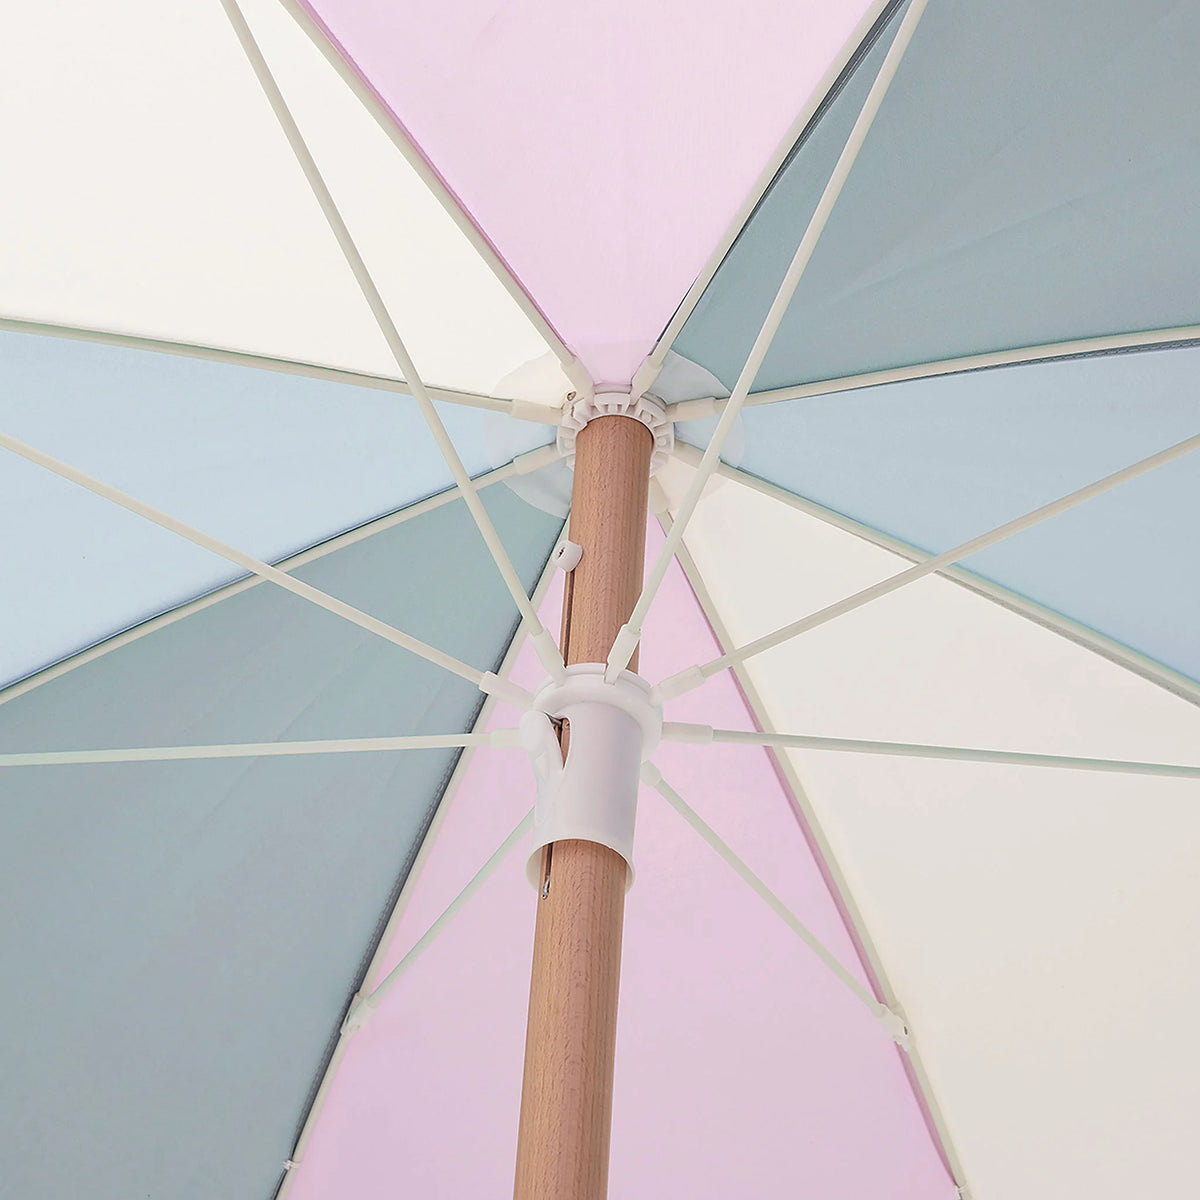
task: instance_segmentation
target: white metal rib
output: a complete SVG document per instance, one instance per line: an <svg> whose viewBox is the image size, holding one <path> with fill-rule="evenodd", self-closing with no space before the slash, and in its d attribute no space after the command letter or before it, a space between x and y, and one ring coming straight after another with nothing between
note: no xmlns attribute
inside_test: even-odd
<svg viewBox="0 0 1200 1200"><path fill-rule="evenodd" d="M302 170L366 302L446 462L488 550L516 606L530 629L530 639L544 667L553 675L561 676L565 668L555 640L540 624L524 586L454 446L358 248L236 0L220 0L251 67Z"/></svg>
<svg viewBox="0 0 1200 1200"><path fill-rule="evenodd" d="M394 908L380 943L380 954L384 951L407 906L413 888L419 880L441 829L443 821L475 752L476 747L468 747L460 757L454 771L443 792L442 799L425 835ZM503 679L508 679L525 644L527 631L522 623L509 646L497 674ZM558 572L553 552L548 558L533 595L534 605L541 606ZM484 730L495 708L498 697L491 695L485 697L472 731ZM373 983L378 962L373 960L364 977L363 988L369 988ZM569 538L569 519L564 525L555 549Z"/></svg>
<svg viewBox="0 0 1200 1200"><path fill-rule="evenodd" d="M1049 768L1169 778L1200 779L1200 765L1175 764L949 746L765 732L718 729L698 724L664 722L662 734L664 740L695 744L720 743L847 753Z"/></svg>
<svg viewBox="0 0 1200 1200"><path fill-rule="evenodd" d="M6 434L0 433L0 446L129 511L342 618L469 681L484 691L501 688L523 706L530 700L525 692L448 654L293 577L285 571L250 556Z"/></svg>
<svg viewBox="0 0 1200 1200"><path fill-rule="evenodd" d="M411 967L436 939L502 863L532 826L532 808L492 855L380 984L366 996L358 995L352 1003L339 1031L339 1037L294 1149L286 1164L284 1178L276 1194L276 1200L284 1200L290 1192L297 1170L301 1165L318 1118L324 1106L328 1091L345 1055L351 1035L357 1031L382 1001L385 994Z"/></svg>
<svg viewBox="0 0 1200 1200"><path fill-rule="evenodd" d="M440 749L484 745L516 745L516 730L495 730L487 733L469 733L438 735L409 735L390 737L179 746L84 750L66 750L22 753L0 753L0 767L17 767L249 758Z"/></svg>
<svg viewBox="0 0 1200 1200"><path fill-rule="evenodd" d="M376 122L489 268L559 361L566 377L581 394L591 394L593 382L586 368L567 346L557 331L521 284L509 266L442 179L411 140L397 117L357 72L329 30L319 23L305 5L294 0L280 0L281 4Z"/></svg>
<svg viewBox="0 0 1200 1200"><path fill-rule="evenodd" d="M939 576L1053 632L1156 685L1191 704L1200 706L1200 684L1159 662L1113 639L963 567L952 564L937 570ZM924 562L934 556L930 553L809 499L723 462L716 474L913 563ZM676 440L673 455L691 467L698 463L701 453L698 448ZM680 544L681 561L686 549Z"/></svg>
<svg viewBox="0 0 1200 1200"><path fill-rule="evenodd" d="M894 0L875 0L845 43L781 140L682 301L650 354L634 375L631 391L639 396L653 384L674 341L687 321L716 272L790 153L841 76L885 12L892 6Z"/></svg>
<svg viewBox="0 0 1200 1200"><path fill-rule="evenodd" d="M1188 326L1092 337L1010 349L886 369L752 393L744 403L749 406L806 398L918 379L1070 358L1083 358L1166 348L1200 342L1200 325ZM726 404L722 398L703 398L670 405L666 411L668 419L678 421L712 417Z"/></svg>
<svg viewBox="0 0 1200 1200"><path fill-rule="evenodd" d="M251 574L122 631L17 681L0 690L1 705L160 629L242 592L256 587L267 581L263 577ZM458 489L453 487L338 535L274 564L280 570L289 572L453 502L459 498ZM522 455L503 467L476 478L476 487L487 487L514 476L527 473L558 459L557 451L552 445Z"/></svg>
<svg viewBox="0 0 1200 1200"><path fill-rule="evenodd" d="M900 1008L897 994L838 859L791 757L766 748L812 851L869 978L876 998L896 1011ZM956 1183L966 1176L916 1041L909 1040L904 1058L909 1079L947 1172ZM682 570L721 649L733 645L729 633L699 570L684 542L677 553ZM732 669L749 710L762 731L774 732L766 707L746 667L737 664ZM656 489L663 502L655 506L665 534L671 521L660 485L652 481L652 496Z"/></svg>
<svg viewBox="0 0 1200 1200"><path fill-rule="evenodd" d="M675 810L701 837L788 926L850 991L879 1019L891 1011L878 1001L870 991L791 911L712 828L683 799L665 780L659 770L651 762L643 766L642 780L661 794Z"/></svg>
<svg viewBox="0 0 1200 1200"><path fill-rule="evenodd" d="M1200 448L1199 434L1191 437L959 545L803 618L697 667L675 675L658 686L663 697L681 694L701 684L705 679L737 662L742 662L912 583L933 574L950 565L1169 462Z"/></svg>
<svg viewBox="0 0 1200 1200"><path fill-rule="evenodd" d="M433 943L437 937L487 881L532 827L533 813L531 808L500 845L387 976L378 983L374 989L351 1007L343 1027L350 1032L360 1026L370 1012L378 1008L385 996Z"/></svg>
<svg viewBox="0 0 1200 1200"><path fill-rule="evenodd" d="M611 683L628 664L640 638L642 625L707 483L719 464L720 454L784 316L795 291L903 57L925 7L926 0L913 0L900 24L895 37L778 290L686 494L677 511L674 524L648 574L638 600L630 616L617 635L607 661L606 677Z"/></svg>
<svg viewBox="0 0 1200 1200"><path fill-rule="evenodd" d="M460 786L475 752L475 747L467 747L460 756L406 878L363 978L360 991L370 992L437 839L447 812ZM301 1163L349 1040L343 1030L327 1065L289 1160L296 1166ZM523 626L512 639L497 674L503 679L508 679L524 644ZM557 572L552 554L533 593L534 604L540 606ZM485 697L472 731L478 731L485 727L495 707L497 697L490 695ZM291 1190L294 1172L288 1171L274 1200L286 1200ZM560 536L559 545L569 536L569 520Z"/></svg>
<svg viewBox="0 0 1200 1200"><path fill-rule="evenodd" d="M411 394L409 385L403 379L197 344L119 333L111 331L0 316L0 330L42 336L58 337L78 341L192 358L290 375L317 379L406 395ZM552 406L427 385L427 391L434 400L505 414L519 420L549 425L558 425L561 412Z"/></svg>

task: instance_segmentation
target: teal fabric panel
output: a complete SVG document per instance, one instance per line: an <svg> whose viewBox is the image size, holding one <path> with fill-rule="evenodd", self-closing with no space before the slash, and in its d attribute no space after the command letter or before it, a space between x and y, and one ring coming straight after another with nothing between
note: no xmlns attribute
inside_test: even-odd
<svg viewBox="0 0 1200 1200"><path fill-rule="evenodd" d="M452 485L452 478L411 397L374 389L164 353L0 330L0 429L258 558L273 561ZM5 570L0 573L0 621L9 633L0 645L0 683L8 682L240 575L240 569L7 452L0 450L0 511L17 517L5 524ZM440 413L470 473L478 475L554 438L553 429L458 405L439 404Z"/></svg>
<svg viewBox="0 0 1200 1200"><path fill-rule="evenodd" d="M7 769L0 771L0 1075L0 1192L39 1200L266 1199L273 1195L334 1035L458 754L454 750L298 758ZM471 685L269 584L261 584L168 626L0 706L0 751L454 732L471 727L483 696ZM459 500L303 567L298 576L486 670L499 666L518 617ZM499 487L483 495L527 588L538 579L562 524Z"/></svg>
<svg viewBox="0 0 1200 1200"><path fill-rule="evenodd" d="M1200 432L1200 346L1018 366L915 381L745 409L742 469L930 552L941 552ZM965 560L963 566L1071 618L1200 681L1200 566L1195 526L1200 507L1200 449ZM706 445L713 422L691 422L676 428L685 441Z"/></svg>
<svg viewBox="0 0 1200 1200"><path fill-rule="evenodd" d="M1200 70L1200 5L1154 0L1135 5L1104 0L1084 5L1063 0L939 0L929 3L754 386L763 390L892 367L1071 339L1200 323L1200 231L1195 217L1200 191ZM720 269L673 347L732 386L866 93L880 46L777 181Z"/></svg>
<svg viewBox="0 0 1200 1200"><path fill-rule="evenodd" d="M734 385L762 323L879 70L907 4L889 8L849 64L825 103L818 109L735 242L673 344L674 352L704 367L730 390ZM713 394L713 389L678 390L667 384L664 399L678 401ZM777 344L787 336L782 329L776 336ZM765 378L765 364L758 377Z"/></svg>

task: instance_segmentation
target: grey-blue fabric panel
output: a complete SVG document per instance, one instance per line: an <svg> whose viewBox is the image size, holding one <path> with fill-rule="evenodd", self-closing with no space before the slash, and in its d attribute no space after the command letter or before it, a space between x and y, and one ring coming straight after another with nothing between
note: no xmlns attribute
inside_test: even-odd
<svg viewBox="0 0 1200 1200"><path fill-rule="evenodd" d="M0 771L0 899L5 986L0 992L0 1192L39 1200L266 1199L275 1190L333 1033L457 758L454 750L325 757L27 768ZM469 729L483 697L469 684L266 583L174 623L0 707L0 748L6 751L437 733ZM486 670L499 665L518 616L460 500L301 568L298 576ZM524 581L532 589L562 524L498 486L484 500Z"/></svg>
<svg viewBox="0 0 1200 1200"><path fill-rule="evenodd" d="M1092 336L1200 323L1200 226L1196 220L1200 157L1195 115L1200 109L1200 7L1193 3L1042 0L937 0L928 6L754 386L761 390L909 364ZM772 189L720 269L673 348L732 385L877 69L879 46Z"/></svg>
<svg viewBox="0 0 1200 1200"><path fill-rule="evenodd" d="M745 448L741 468L916 546L938 553L1200 432L1200 346L1017 366L907 382L744 409ZM1195 529L1200 506L1200 450L1175 461L963 561L964 566L1190 676L1200 680L1200 556ZM706 445L713 422L689 422L676 427L681 438Z"/></svg>

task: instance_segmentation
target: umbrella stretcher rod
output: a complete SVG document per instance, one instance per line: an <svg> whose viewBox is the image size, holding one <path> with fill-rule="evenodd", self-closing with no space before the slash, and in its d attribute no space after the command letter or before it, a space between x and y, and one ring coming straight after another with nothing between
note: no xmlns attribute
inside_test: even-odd
<svg viewBox="0 0 1200 1200"><path fill-rule="evenodd" d="M290 575L286 570L263 562L37 449L6 434L0 433L0 447L7 450L167 530L267 581L472 683L486 693L494 693L523 708L529 701L528 693L510 681L501 679L492 672L484 672Z"/></svg>
<svg viewBox="0 0 1200 1200"><path fill-rule="evenodd" d="M334 754L396 752L411 750L506 746L516 744L517 730L500 729L490 731L427 735L407 735L388 737L170 746L59 750L0 754L0 768L15 767L97 764L326 755Z"/></svg>
<svg viewBox="0 0 1200 1200"><path fill-rule="evenodd" d="M942 570L1125 483L1200 449L1200 433L1185 439L948 550L943 552L751 642L735 648L705 663L687 669L660 682L655 690L658 700L671 699L701 685L711 676L785 643L826 623Z"/></svg>
<svg viewBox="0 0 1200 1200"><path fill-rule="evenodd" d="M649 573L628 619L618 631L607 656L609 682L630 662L652 601L664 579L707 484L719 466L720 455L785 316L792 299L916 29L928 0L912 0L807 226L789 266L761 326L692 481L676 513L675 520Z"/></svg>
<svg viewBox="0 0 1200 1200"><path fill-rule="evenodd" d="M890 383L930 378L1002 366L1044 363L1064 358L1099 357L1131 350L1138 350L1200 343L1200 325L1189 325L1022 346L1004 350L924 362L753 392L745 399L745 405L754 406L798 399L813 398ZM719 414L727 400L716 395L677 402L666 406L666 417L673 421L707 419Z"/></svg>
<svg viewBox="0 0 1200 1200"><path fill-rule="evenodd" d="M267 582L262 575L252 573L93 645L0 690L0 706L110 653L189 616ZM455 501L459 493L455 486L366 523L275 563L276 569L288 573ZM491 486L511 477L527 474L558 460L554 446L547 446L518 456L502 467L476 478L476 487Z"/></svg>
<svg viewBox="0 0 1200 1200"><path fill-rule="evenodd" d="M626 860L615 850L596 841L568 838L547 844L534 864L537 907L514 1193L517 1200L604 1200L607 1190L615 1038L625 892L629 875ZM574 664L603 664L617 632L628 618L639 593L643 577L652 437L646 426L629 416L613 415L592 418L576 437L570 536L582 553L565 580L561 645L570 673ZM576 751L583 751L584 725L575 728ZM636 798L637 766L634 762L630 802ZM564 747L572 735L564 730Z"/></svg>
<svg viewBox="0 0 1200 1200"><path fill-rule="evenodd" d="M248 24L237 0L221 0L226 15L270 106L317 201L385 341L451 473L474 522L528 630L527 635L544 667L553 675L562 675L563 662L550 634L542 626L526 590L431 399L389 311Z"/></svg>
<svg viewBox="0 0 1200 1200"><path fill-rule="evenodd" d="M551 841L542 852L514 1200L604 1200L607 1188L615 1034L624 897L629 872L625 860L608 846L578 838ZM593 418L576 436L571 537L584 551L569 580L564 600L562 650L569 674L574 663L604 664L604 681L617 685L627 667L634 670L643 621L759 369L924 8L926 0L913 0L767 315L667 540L643 584L645 527L652 439L646 428L624 416ZM581 729L574 734L578 753Z"/></svg>
<svg viewBox="0 0 1200 1200"><path fill-rule="evenodd" d="M662 741L692 744L730 744L890 757L903 757L999 765L1008 765L1169 778L1200 779L1200 765L1062 755L1032 752L781 733L719 729L700 724L663 722Z"/></svg>

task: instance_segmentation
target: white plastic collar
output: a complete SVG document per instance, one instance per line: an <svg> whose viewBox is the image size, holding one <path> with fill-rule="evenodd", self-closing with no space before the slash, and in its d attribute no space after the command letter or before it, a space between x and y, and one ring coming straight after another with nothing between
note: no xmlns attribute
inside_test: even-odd
<svg viewBox="0 0 1200 1200"><path fill-rule="evenodd" d="M654 441L651 463L651 474L655 473L667 460L674 447L674 424L666 417L666 405L655 396L641 395L635 399L626 391L603 391L591 396L580 397L564 405L558 430L557 445L560 455L573 470L576 436L590 420L600 416L613 415L625 415L640 421L651 431Z"/></svg>
<svg viewBox="0 0 1200 1200"><path fill-rule="evenodd" d="M546 844L565 839L589 840L609 847L622 856L628 865L627 888L633 881L633 841L640 770L658 744L662 729L661 707L651 702L649 684L631 671L624 671L613 685L604 682L605 664L576 664L568 667L562 680L549 681L536 692L533 709L522 716L520 724L522 743L531 755L537 785L532 848L526 872L535 888L539 882L539 852ZM568 759L564 762L551 717L570 721Z"/></svg>

